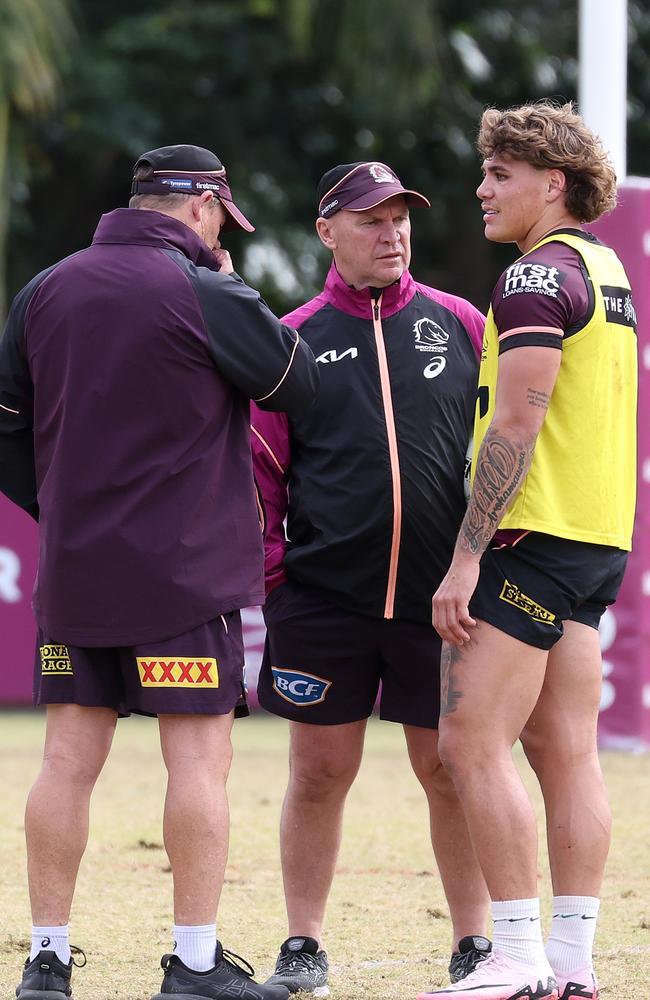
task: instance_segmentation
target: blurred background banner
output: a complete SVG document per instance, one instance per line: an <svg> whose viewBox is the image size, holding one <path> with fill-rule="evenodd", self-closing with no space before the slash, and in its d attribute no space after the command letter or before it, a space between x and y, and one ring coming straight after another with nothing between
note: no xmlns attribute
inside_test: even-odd
<svg viewBox="0 0 650 1000"><path fill-rule="evenodd" d="M31 598L37 563L37 526L30 517L0 494L0 704L13 705L31 703L32 679L35 645L35 625L31 607Z"/></svg>
<svg viewBox="0 0 650 1000"><path fill-rule="evenodd" d="M636 524L632 552L618 601L607 613L601 625L601 643L604 657L600 728L601 742L611 745L650 745L650 280L650 179L629 177L619 188L619 204L614 212L590 227L599 238L614 248L622 259L632 285L638 324L639 351L638 492Z"/></svg>

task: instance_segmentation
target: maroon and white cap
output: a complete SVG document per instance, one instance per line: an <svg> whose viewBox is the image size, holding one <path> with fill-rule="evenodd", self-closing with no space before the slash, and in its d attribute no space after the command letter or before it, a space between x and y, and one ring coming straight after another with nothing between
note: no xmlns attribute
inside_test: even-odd
<svg viewBox="0 0 650 1000"><path fill-rule="evenodd" d="M409 204L431 207L428 199L418 192L404 187L394 171L384 163L373 161L339 165L331 169L322 177L317 190L319 216L327 219L340 210L363 211L371 208L397 195L402 195Z"/></svg>
<svg viewBox="0 0 650 1000"><path fill-rule="evenodd" d="M241 228L247 232L253 232L255 228L235 204L226 175L226 169L215 154L204 148L191 145L172 145L158 148L141 155L134 166L134 172L138 167L148 165L154 169L153 178L145 180L133 178L131 194L151 194L156 195L172 193L201 194L205 191L212 191L222 204L228 216L224 230Z"/></svg>

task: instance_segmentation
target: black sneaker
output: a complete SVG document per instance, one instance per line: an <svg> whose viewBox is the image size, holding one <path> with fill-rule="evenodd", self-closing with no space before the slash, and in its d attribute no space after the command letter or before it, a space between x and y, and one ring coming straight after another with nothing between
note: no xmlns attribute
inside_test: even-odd
<svg viewBox="0 0 650 1000"><path fill-rule="evenodd" d="M72 1000L72 990L70 985L73 966L82 967L86 964L86 957L82 949L71 946L71 961L66 965L59 959L53 950L42 950L33 960L27 959L25 963L22 981L20 985L16 987L16 997L20 1000ZM84 961L75 961L75 955L81 955Z"/></svg>
<svg viewBox="0 0 650 1000"><path fill-rule="evenodd" d="M327 980L329 966L326 951L318 949L318 942L310 937L291 937L282 944L273 975L266 981L268 985L283 985L292 994L302 991L318 998L323 998L329 995Z"/></svg>
<svg viewBox="0 0 650 1000"><path fill-rule="evenodd" d="M473 972L477 965L491 953L492 945L489 939L481 936L465 936L459 942L458 951L452 952L449 968L450 981L452 984L460 981Z"/></svg>
<svg viewBox="0 0 650 1000"><path fill-rule="evenodd" d="M288 1000L288 990L281 986L267 986L253 981L254 969L239 956L224 950L217 941L214 967L206 972L197 972L188 968L176 954L165 954L160 963L165 972L160 992L154 996L151 1000L167 1000L171 995L176 1000L255 1000Z"/></svg>

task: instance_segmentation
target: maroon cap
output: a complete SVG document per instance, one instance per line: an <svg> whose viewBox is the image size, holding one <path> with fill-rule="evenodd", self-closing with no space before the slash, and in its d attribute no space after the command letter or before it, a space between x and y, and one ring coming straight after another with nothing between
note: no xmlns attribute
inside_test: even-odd
<svg viewBox="0 0 650 1000"><path fill-rule="evenodd" d="M225 168L216 155L205 148L189 145L173 145L159 148L143 154L139 158L134 167L134 172L138 167L148 165L155 170L151 179L133 179L131 194L143 194L164 195L170 193L201 194L205 191L212 191L222 204L228 215L222 230L230 230L240 228L253 233L254 227L235 204L228 182Z"/></svg>
<svg viewBox="0 0 650 1000"><path fill-rule="evenodd" d="M321 179L318 189L319 204L318 215L326 219L341 210L361 211L369 209L397 195L402 195L408 203L430 207L428 199L416 191L404 188L399 179L392 169L383 163L374 161L341 165L330 170Z"/></svg>

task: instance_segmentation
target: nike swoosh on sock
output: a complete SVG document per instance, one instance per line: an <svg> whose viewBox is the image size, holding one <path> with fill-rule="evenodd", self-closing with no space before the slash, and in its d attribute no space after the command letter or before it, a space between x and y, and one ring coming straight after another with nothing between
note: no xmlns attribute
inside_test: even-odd
<svg viewBox="0 0 650 1000"><path fill-rule="evenodd" d="M502 922L517 922L526 921L535 922L540 920L540 917L524 917L520 918L498 918L493 920L493 923Z"/></svg>

